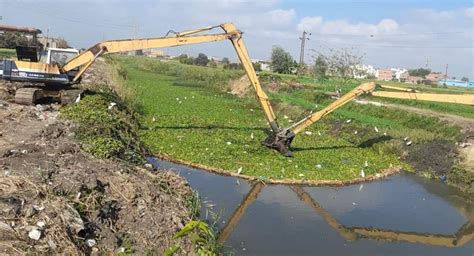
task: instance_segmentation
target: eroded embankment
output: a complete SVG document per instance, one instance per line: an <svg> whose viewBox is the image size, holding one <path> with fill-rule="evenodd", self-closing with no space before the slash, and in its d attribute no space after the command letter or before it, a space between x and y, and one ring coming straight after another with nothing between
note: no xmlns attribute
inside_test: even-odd
<svg viewBox="0 0 474 256"><path fill-rule="evenodd" d="M185 180L172 172L151 172L140 164L142 150L133 131L133 123L123 121L131 118L115 97L105 97L102 91L93 102L85 101L59 111L59 105L20 106L11 102L11 94L15 89L12 84L1 83L2 98L0 104L0 206L0 254L51 254L62 253L71 254L108 253L161 254L168 248L178 245L182 253L190 253L196 248L188 237L172 239L176 233L194 218L198 207L195 196ZM110 158L101 160L91 155ZM117 122L105 124L113 119Z"/></svg>

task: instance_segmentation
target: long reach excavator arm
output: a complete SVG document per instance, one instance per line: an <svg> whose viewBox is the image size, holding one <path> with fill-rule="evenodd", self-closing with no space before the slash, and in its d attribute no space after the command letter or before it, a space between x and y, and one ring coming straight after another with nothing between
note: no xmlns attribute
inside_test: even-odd
<svg viewBox="0 0 474 256"><path fill-rule="evenodd" d="M363 94L370 94L374 96L406 99L456 103L474 105L474 95L456 95L421 93L407 89L385 86L378 86L372 82L362 84L338 99L325 108L312 114L288 128L281 128L278 124L268 97L262 88L253 66L246 47L242 38L242 33L231 23L225 23L217 26L211 26L198 29L180 32L173 32L165 37L141 39L114 40L102 42L95 45L62 64L54 63L43 63L20 60L16 61L6 60L0 63L0 78L13 81L36 82L56 85L52 91L35 88L25 88L17 91L15 98L17 102L29 104L34 103L36 99L43 97L60 97L63 104L63 91L68 100L74 99L74 94L67 96L67 90L63 90L68 86L79 82L83 74L94 62L100 55L147 49L179 46L218 41L230 40L256 93L257 99L273 132L261 143L266 146L277 150L285 156L293 156L290 147L295 135L338 108L349 102L356 97ZM223 29L222 33L206 34L201 34L218 28ZM384 88L399 91L376 91L377 88Z"/></svg>
<svg viewBox="0 0 474 256"><path fill-rule="evenodd" d="M79 68L79 72L73 77L72 82L77 82L82 75L90 66L94 62L96 58L104 54L124 52L144 49L169 47L203 43L217 41L230 40L256 93L257 98L274 133L279 131L275 115L269 101L269 98L263 90L258 79L242 37L242 32L237 29L232 23L225 23L217 26L211 26L199 29L175 33L173 36L169 36L158 38L120 40L105 41L97 44L83 52L63 66L60 70L64 73ZM216 28L221 28L225 33L211 34L198 34L203 32L212 30Z"/></svg>

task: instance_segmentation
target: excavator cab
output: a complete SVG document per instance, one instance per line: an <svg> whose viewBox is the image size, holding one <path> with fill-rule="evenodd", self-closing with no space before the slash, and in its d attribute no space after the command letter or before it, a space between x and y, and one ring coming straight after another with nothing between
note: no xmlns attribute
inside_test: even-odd
<svg viewBox="0 0 474 256"><path fill-rule="evenodd" d="M48 48L42 55L41 61L43 62L43 58L45 59L44 63L49 64L54 64L59 66L60 67L64 66L67 63L74 58L80 53L77 49L69 48Z"/></svg>

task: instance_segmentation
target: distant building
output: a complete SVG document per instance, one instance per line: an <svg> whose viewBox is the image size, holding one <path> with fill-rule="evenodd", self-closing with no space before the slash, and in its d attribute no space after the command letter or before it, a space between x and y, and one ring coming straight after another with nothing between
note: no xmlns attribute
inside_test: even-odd
<svg viewBox="0 0 474 256"><path fill-rule="evenodd" d="M39 43L43 45L43 47L48 48L61 48L65 46L63 45L62 45L65 41L61 38L45 37L40 35L38 38L37 37Z"/></svg>
<svg viewBox="0 0 474 256"><path fill-rule="evenodd" d="M264 71L271 71L271 63L268 61L257 59L251 59L252 63L259 63L261 66L261 70Z"/></svg>
<svg viewBox="0 0 474 256"><path fill-rule="evenodd" d="M392 78L393 78L400 82L405 82L407 79L409 75L408 72L408 70L403 68L391 68L392 74Z"/></svg>
<svg viewBox="0 0 474 256"><path fill-rule="evenodd" d="M163 50L154 48L156 49L153 49L143 50L143 55L148 57L157 58L166 58L167 56L167 55Z"/></svg>
<svg viewBox="0 0 474 256"><path fill-rule="evenodd" d="M377 69L375 75L378 80L388 81L391 81L393 78L393 73L391 69Z"/></svg>
<svg viewBox="0 0 474 256"><path fill-rule="evenodd" d="M431 82L437 82L441 80L443 80L447 77L439 72L432 72L426 76L425 79L430 81Z"/></svg>
<svg viewBox="0 0 474 256"><path fill-rule="evenodd" d="M371 65L356 65L354 68L353 72L354 78L362 79L367 78L371 76L376 76L376 72L375 68Z"/></svg>
<svg viewBox="0 0 474 256"><path fill-rule="evenodd" d="M410 83L417 84L423 83L424 78L419 76L411 76L409 75L406 80L406 82Z"/></svg>
<svg viewBox="0 0 474 256"><path fill-rule="evenodd" d="M455 86L466 87L470 87L474 88L474 82L466 82L458 80L439 80L438 83L440 85Z"/></svg>
<svg viewBox="0 0 474 256"><path fill-rule="evenodd" d="M216 64L220 64L222 62L222 58L220 57L212 56L208 58L210 59L210 60L215 62Z"/></svg>

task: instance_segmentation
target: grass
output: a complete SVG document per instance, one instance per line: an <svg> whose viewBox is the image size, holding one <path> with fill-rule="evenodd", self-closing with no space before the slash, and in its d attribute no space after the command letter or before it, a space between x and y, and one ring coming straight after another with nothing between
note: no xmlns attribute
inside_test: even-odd
<svg viewBox="0 0 474 256"><path fill-rule="evenodd" d="M287 158L260 145L260 140L267 136L268 127L258 105L253 98L240 99L226 93L227 80L240 77L242 72L218 70L210 68L182 65L175 63L163 63L148 59L116 58L121 66L127 69L127 85L137 91L137 98L142 107L140 121L141 126L140 137L151 151L157 154L166 155L174 159L196 163L236 172L240 169L242 174L265 178L283 179L344 180L360 177L361 169L367 176L392 166L402 166L409 169L407 165L400 161L395 149L383 142L376 146L368 147L359 147L360 137L349 139L349 132L342 131L341 136L332 136L334 118L314 125L308 130L313 134L300 134L293 143L295 158ZM368 139L381 137L382 133L375 133L372 128L363 137ZM308 100L308 107L315 104L309 103L309 99L300 99L300 104ZM363 124L349 124L363 128Z"/></svg>
<svg viewBox="0 0 474 256"><path fill-rule="evenodd" d="M15 49L12 49L0 48L0 59L5 58L11 58L16 57L16 53Z"/></svg>

